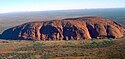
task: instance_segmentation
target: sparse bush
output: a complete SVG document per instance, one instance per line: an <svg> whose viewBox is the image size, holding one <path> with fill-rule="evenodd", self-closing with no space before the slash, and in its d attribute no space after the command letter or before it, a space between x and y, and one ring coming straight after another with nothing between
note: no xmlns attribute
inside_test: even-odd
<svg viewBox="0 0 125 59"><path fill-rule="evenodd" d="M7 43L8 44L2 44L1 47L0 45L1 49L7 45L9 44L9 47L19 47L15 49L14 53L12 53L0 54L0 59L5 58L12 57L10 58L17 59L38 59L34 57L36 56L37 55L41 56L38 58L45 59L59 57L76 56L74 57L79 56L84 56L82 57L87 56L85 57L90 56L88 57L95 56L99 56L94 58L94 59L103 58L107 59L108 58L120 58L118 57L123 58L125 54L124 52L125 50L124 44L125 46L124 40L120 41L120 43L117 41L114 42L114 40L109 40L111 39L104 40L100 42L98 40L94 39L93 40L88 42L89 41L61 41L63 42L59 41L43 41L39 42L35 41L36 42L21 40L21 42L17 41L12 41L11 39L10 43L11 41L11 44ZM24 43L28 43L29 44L24 44ZM24 53L20 53L20 51L22 52ZM7 47L6 49L8 49ZM112 53L113 52L115 53Z"/></svg>

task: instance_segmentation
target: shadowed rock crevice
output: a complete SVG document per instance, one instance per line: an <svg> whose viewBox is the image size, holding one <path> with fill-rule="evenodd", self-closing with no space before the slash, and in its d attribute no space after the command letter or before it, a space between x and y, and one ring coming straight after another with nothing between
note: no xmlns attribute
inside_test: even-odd
<svg viewBox="0 0 125 59"><path fill-rule="evenodd" d="M0 34L0 39L2 39L2 34Z"/></svg>
<svg viewBox="0 0 125 59"><path fill-rule="evenodd" d="M19 28L13 28L15 29L11 28L7 30L2 33L2 38L5 39L11 39L15 40L18 39L18 35L20 30Z"/></svg>
<svg viewBox="0 0 125 59"><path fill-rule="evenodd" d="M56 27L55 27L51 25L47 25L45 26L43 25L40 30L41 38L39 39L44 40L56 40L57 38L57 34L58 36L59 32Z"/></svg>
<svg viewBox="0 0 125 59"><path fill-rule="evenodd" d="M72 40L76 40L77 38L77 34L76 33L78 29L74 26L73 26L70 24L66 24L63 28L63 34L64 38L62 39L66 40L70 40L71 39Z"/></svg>
<svg viewBox="0 0 125 59"><path fill-rule="evenodd" d="M87 25L87 26L89 33L92 38L96 38L94 33L94 29L93 26L92 26L88 24Z"/></svg>

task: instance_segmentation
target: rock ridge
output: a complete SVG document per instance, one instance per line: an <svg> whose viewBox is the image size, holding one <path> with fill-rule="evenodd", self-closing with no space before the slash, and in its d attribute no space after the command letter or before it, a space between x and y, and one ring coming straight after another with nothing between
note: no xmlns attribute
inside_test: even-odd
<svg viewBox="0 0 125 59"><path fill-rule="evenodd" d="M20 25L10 28L6 30L2 33L2 38L5 39L13 39L17 40L17 39L34 40L39 40L37 41L42 40L80 40L84 39L91 40L93 38L103 39L104 38L119 38L123 37L123 36L125 32L125 27L122 25L116 22L106 18L96 16L92 16L90 17L83 17L73 18L69 18L61 20L56 20L46 21L34 22L30 22Z"/></svg>

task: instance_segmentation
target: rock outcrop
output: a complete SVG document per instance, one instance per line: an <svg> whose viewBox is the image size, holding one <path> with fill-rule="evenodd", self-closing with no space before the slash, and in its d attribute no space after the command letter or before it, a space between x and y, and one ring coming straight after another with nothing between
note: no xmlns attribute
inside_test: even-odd
<svg viewBox="0 0 125 59"><path fill-rule="evenodd" d="M102 39L105 38L119 38L123 37L123 35L125 32L125 27L122 25L118 23L116 23L116 22L105 18L94 16L90 17L85 17L73 18L69 18L61 20L55 20L47 21L35 22L31 22L20 25L6 30L2 33L2 38L5 39L19 39L36 40L74 40L89 39L87 40L94 38Z"/></svg>

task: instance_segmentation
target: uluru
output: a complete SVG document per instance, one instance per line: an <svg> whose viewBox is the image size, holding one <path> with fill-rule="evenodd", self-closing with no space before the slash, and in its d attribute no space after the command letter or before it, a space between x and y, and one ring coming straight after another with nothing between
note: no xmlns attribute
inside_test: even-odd
<svg viewBox="0 0 125 59"><path fill-rule="evenodd" d="M10 28L6 30L2 33L2 38L5 39L10 39L19 40L17 39L22 40L20 39L29 40L38 40L36 41L45 40L91 40L93 38L101 39L106 38L122 38L125 32L125 26L122 25L116 22L106 18L95 16L91 16L87 17L82 17L72 18L68 18L60 20L41 21L31 22L30 22L20 25Z"/></svg>

